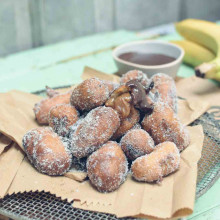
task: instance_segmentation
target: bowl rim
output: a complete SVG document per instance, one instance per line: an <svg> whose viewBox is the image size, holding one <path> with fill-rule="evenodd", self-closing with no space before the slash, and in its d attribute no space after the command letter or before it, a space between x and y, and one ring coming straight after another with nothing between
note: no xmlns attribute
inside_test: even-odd
<svg viewBox="0 0 220 220"><path fill-rule="evenodd" d="M118 62L122 63L126 65L132 66L137 68L148 69L155 69L169 67L174 65L178 63L182 60L185 53L183 49L177 45L174 44L169 42L158 40L139 40L137 41L136 41L125 43L121 45L120 45L113 49L112 54L113 58ZM147 44L153 43L162 44L170 46L175 48L179 50L180 51L180 55L173 61L169 63L165 64L157 65L144 65L132 63L121 59L115 54L121 49L128 46L129 45L142 44L144 43L149 43Z"/></svg>

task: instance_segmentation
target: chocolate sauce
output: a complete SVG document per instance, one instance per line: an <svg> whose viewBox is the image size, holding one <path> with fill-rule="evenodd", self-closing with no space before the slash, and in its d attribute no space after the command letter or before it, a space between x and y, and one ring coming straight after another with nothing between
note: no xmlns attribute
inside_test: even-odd
<svg viewBox="0 0 220 220"><path fill-rule="evenodd" d="M131 52L127 52L129 53L124 53L120 55L119 54L119 58L125 61L126 61L137 64L144 65L161 65L169 63L177 59L163 54L149 53Z"/></svg>
<svg viewBox="0 0 220 220"><path fill-rule="evenodd" d="M140 109L140 111L147 113L151 112L153 109L153 104L148 102L146 95L153 87L154 85L153 81L148 87L149 88L144 88L144 87L141 83L136 80L131 80L127 82L126 85L127 86L130 88L131 92L132 101L135 107L139 109Z"/></svg>

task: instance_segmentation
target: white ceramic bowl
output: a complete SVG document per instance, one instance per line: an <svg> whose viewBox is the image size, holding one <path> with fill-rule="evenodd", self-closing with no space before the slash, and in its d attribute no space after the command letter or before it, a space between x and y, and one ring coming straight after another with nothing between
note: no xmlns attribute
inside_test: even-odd
<svg viewBox="0 0 220 220"><path fill-rule="evenodd" d="M127 72L127 71L137 69L142 71L148 75L148 77L150 77L155 74L158 73L163 73L167 74L172 77L175 78L176 75L183 58L184 54L184 50L178 46L171 43L159 41L157 40L145 40L143 41L138 41L127 43L117 47L113 50L113 57L117 66L119 70L119 74L121 75ZM129 52L133 52L150 53L161 54L169 56L175 58L175 60L169 63L160 65L142 65L136 64L120 59L119 57L122 53L126 53Z"/></svg>

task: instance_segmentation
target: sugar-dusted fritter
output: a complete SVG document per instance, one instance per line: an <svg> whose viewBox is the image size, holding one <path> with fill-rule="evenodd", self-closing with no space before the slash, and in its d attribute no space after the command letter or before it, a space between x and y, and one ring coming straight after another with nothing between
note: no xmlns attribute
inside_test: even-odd
<svg viewBox="0 0 220 220"><path fill-rule="evenodd" d="M60 104L51 108L50 112L49 113L49 126L53 128L53 129L58 135L62 136L66 136L69 132L70 127L75 124L78 119L79 119L79 115L77 111L74 107L69 104Z"/></svg>
<svg viewBox="0 0 220 220"><path fill-rule="evenodd" d="M120 120L118 115L116 111L109 107L102 106L94 109L89 112L84 119L83 118L74 131L71 135L71 147L73 155L78 158L86 157L87 156L97 149L111 138L114 133L118 128L120 124Z"/></svg>
<svg viewBox="0 0 220 220"><path fill-rule="evenodd" d="M103 105L108 98L113 89L113 85L108 84L104 81L97 78L91 78L84 81L75 88L72 93L71 98L71 103L77 110L82 111L88 111L99 106Z"/></svg>
<svg viewBox="0 0 220 220"><path fill-rule="evenodd" d="M163 142L168 141L174 142L180 151L184 150L189 144L190 140L188 131L186 127L181 123L178 117L170 107L168 104L159 101L159 102L155 103L153 112L149 115L145 116L142 122L143 129L147 131L152 137L155 142L155 144L158 144Z"/></svg>
<svg viewBox="0 0 220 220"><path fill-rule="evenodd" d="M130 112L129 116L121 120L120 126L119 127L114 134L112 138L112 140L115 140L121 137L122 136L136 124L138 123L140 119L140 115L139 111L132 106L130 110Z"/></svg>
<svg viewBox="0 0 220 220"><path fill-rule="evenodd" d="M121 85L118 83L106 80L103 80L104 84L106 84L107 88L108 86L109 94L110 94Z"/></svg>
<svg viewBox="0 0 220 220"><path fill-rule="evenodd" d="M121 148L116 142L110 141L109 141L91 155L89 157L87 161L87 166L88 176L92 184L92 185L96 187L98 191L103 192L110 192L115 190L119 188L119 187L125 180L127 173L128 169L128 165L126 157L123 152Z"/></svg>
<svg viewBox="0 0 220 220"><path fill-rule="evenodd" d="M122 75L120 82L122 84L124 84L131 80L138 80L145 88L148 84L149 80L146 74L141 71L137 70L132 70L130 71L129 71L126 73Z"/></svg>
<svg viewBox="0 0 220 220"><path fill-rule="evenodd" d="M24 135L23 139L23 143L24 149L29 159L39 172L45 173L49 175L62 175L68 171L71 165L72 161L72 156L66 145L59 136L48 127L42 127L40 128L36 128L29 131Z"/></svg>
<svg viewBox="0 0 220 220"><path fill-rule="evenodd" d="M154 143L153 139L151 137L145 130L141 129L131 129L123 136L120 142L121 147L128 159L133 160L134 160L139 157L152 152L153 151L155 146Z"/></svg>
<svg viewBox="0 0 220 220"><path fill-rule="evenodd" d="M160 73L153 75L151 79L154 83L154 87L150 90L153 94L158 93L158 97L160 101L166 103L172 108L174 112L177 112L177 95L175 83L173 79L174 78L172 78L166 74Z"/></svg>
<svg viewBox="0 0 220 220"><path fill-rule="evenodd" d="M55 94L48 98L44 99L39 102L35 104L34 109L33 108L35 115L36 119L39 124L43 124L48 125L49 122L48 119L49 112L51 108L59 104L69 104L70 102L70 98L72 91L67 91L69 92L59 94Z"/></svg>
<svg viewBox="0 0 220 220"><path fill-rule="evenodd" d="M134 161L133 162L131 167L132 175L136 180L141 181L148 182L152 182L156 181L160 182L164 176L166 176L174 172L179 168L180 162L180 154L177 147L176 146L173 142L165 142L156 146L154 151L150 154L142 156L138 158Z"/></svg>

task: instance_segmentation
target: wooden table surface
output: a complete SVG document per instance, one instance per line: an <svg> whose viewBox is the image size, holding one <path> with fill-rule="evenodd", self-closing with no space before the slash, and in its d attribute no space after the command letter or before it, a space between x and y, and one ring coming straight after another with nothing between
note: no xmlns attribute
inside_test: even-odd
<svg viewBox="0 0 220 220"><path fill-rule="evenodd" d="M133 32L121 30L109 33L105 33L83 37L77 39L43 47L11 55L4 58L0 58L0 92L6 92L13 89L18 89L23 91L32 92L38 90L44 89L45 85L53 87L75 84L81 81L80 77L85 65L110 74L116 73L117 69L112 58L112 48L123 43L140 39L144 39L147 37ZM218 180L207 193L196 200L194 213L186 219L199 220L203 219L212 220L220 220L220 180ZM185 65L181 65L177 76L186 77L194 74L193 69ZM170 35L159 38L162 40L168 40L181 38L175 33Z"/></svg>

